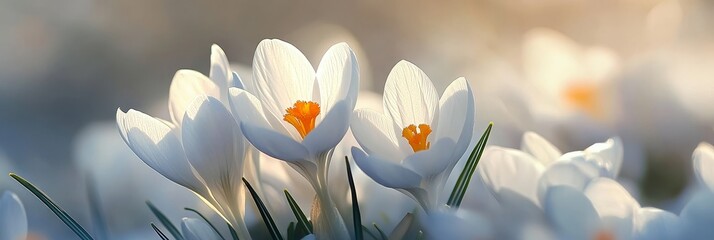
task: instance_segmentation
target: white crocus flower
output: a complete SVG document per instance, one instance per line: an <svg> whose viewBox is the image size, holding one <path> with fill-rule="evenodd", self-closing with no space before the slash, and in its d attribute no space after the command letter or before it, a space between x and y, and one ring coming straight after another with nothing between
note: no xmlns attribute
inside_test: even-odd
<svg viewBox="0 0 714 240"><path fill-rule="evenodd" d="M272 157L286 162L308 180L317 193L316 204L311 214L315 225L315 230L319 238L342 239L348 237L346 228L328 193L327 176L332 151L348 130L350 116L355 106L359 82L359 71L355 55L346 43L333 45L325 54L316 71L302 53L291 44L278 40L263 40L257 47L253 63L253 79L251 84L246 84L245 89L230 88L230 101L233 112L241 114L236 116L247 139L260 151Z"/></svg>
<svg viewBox="0 0 714 240"><path fill-rule="evenodd" d="M187 240L218 240L222 239L220 235L205 221L203 219L189 218L183 218L181 225L181 230L183 237Z"/></svg>
<svg viewBox="0 0 714 240"><path fill-rule="evenodd" d="M0 199L0 239L15 240L26 239L28 228L26 212L24 207L18 196L11 192L5 191Z"/></svg>
<svg viewBox="0 0 714 240"><path fill-rule="evenodd" d="M440 99L430 79L418 67L406 61L401 61L392 70L386 82L383 102L386 114L364 109L357 110L352 118L351 127L354 136L365 152L357 148L352 148L352 154L358 166L369 176L377 182L386 187L397 189L416 200L428 212L445 202L439 199L444 183L455 165L464 153L472 137L474 113L474 102L472 93L467 81L461 77L449 85Z"/></svg>
<svg viewBox="0 0 714 240"><path fill-rule="evenodd" d="M187 107L180 126L176 126L166 121L155 118L135 110L130 110L125 113L118 109L117 114L117 121L122 137L134 152L148 165L167 178L191 190L201 197L207 204L213 208L235 228L241 239L251 239L243 220L245 204L245 195L241 180L243 173L243 166L247 144L234 118L218 99L200 94Z"/></svg>
<svg viewBox="0 0 714 240"><path fill-rule="evenodd" d="M658 239L676 239L679 230L678 225L679 218L674 214L654 208L641 208L639 204L623 187L613 180L608 178L595 178L582 190L563 185L555 186L548 189L543 206L546 214L558 236L564 239L603 240L622 239L650 239L653 235Z"/></svg>
<svg viewBox="0 0 714 240"><path fill-rule="evenodd" d="M482 211L490 217L496 227L496 233L500 238L517 239L538 239L538 237L533 238L534 231L541 235L549 235L549 227L542 210L543 196L548 187L566 185L583 189L588 182L597 177L613 177L617 175L618 167L622 161L622 146L618 138L610 139L602 143L597 143L582 151L571 152L563 155L561 151L544 138L534 132L528 132L523 135L521 150L493 146L486 149L480 161L470 188L464 200L463 208L476 209Z"/></svg>

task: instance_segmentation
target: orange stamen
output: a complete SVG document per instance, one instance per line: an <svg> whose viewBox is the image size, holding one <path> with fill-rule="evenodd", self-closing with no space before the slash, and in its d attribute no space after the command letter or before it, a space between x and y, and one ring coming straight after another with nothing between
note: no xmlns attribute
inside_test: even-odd
<svg viewBox="0 0 714 240"><path fill-rule="evenodd" d="M428 136L432 131L428 124L420 124L418 127L418 131L415 125L412 124L403 129L402 133L402 137L407 139L412 148L414 152L417 152L423 150L429 149L431 143L427 139Z"/></svg>
<svg viewBox="0 0 714 240"><path fill-rule="evenodd" d="M310 101L298 101L291 107L286 109L286 113L283 120L289 123L294 126L299 133L303 139L313 130L315 126L316 118L320 112L320 107L318 103Z"/></svg>
<svg viewBox="0 0 714 240"><path fill-rule="evenodd" d="M603 110L600 105L599 100L600 96L598 95L599 89L595 86L584 84L579 84L575 85L572 85L566 88L563 94L565 98L568 102L574 106L595 117L599 117L603 114Z"/></svg>

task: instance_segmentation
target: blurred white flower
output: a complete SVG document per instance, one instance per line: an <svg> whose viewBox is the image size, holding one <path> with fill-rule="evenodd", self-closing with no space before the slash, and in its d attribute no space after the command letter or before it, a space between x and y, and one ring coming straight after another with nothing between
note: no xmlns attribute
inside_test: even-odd
<svg viewBox="0 0 714 240"><path fill-rule="evenodd" d="M269 156L286 162L308 180L317 194L312 216L317 236L321 238L345 238L347 233L346 228L329 195L327 183L328 169L333 150L347 132L351 113L355 106L359 84L359 69L354 54L347 44L342 43L332 46L325 54L316 71L302 53L291 44L278 40L263 40L257 47L253 64L253 80L245 90L238 88L230 88L230 101L233 112L241 114L235 118L241 122L241 128L252 145Z"/></svg>
<svg viewBox="0 0 714 240"><path fill-rule="evenodd" d="M586 187L582 190L563 185L550 187L547 192L543 205L545 213L558 236L564 239L650 239L653 235L658 239L676 239L679 232L679 218L675 215L666 211L653 208L641 208L639 204L623 187L613 180L608 178L596 178L588 183Z"/></svg>
<svg viewBox="0 0 714 240"><path fill-rule="evenodd" d="M169 99L169 110L172 122L159 119L131 109L125 113L119 109L117 113L117 124L124 140L145 163L169 179L195 192L235 228L242 239L250 239L243 217L245 213L245 195L241 180L243 176L244 162L250 161L249 145L245 140L241 131L234 118L227 108L228 86L244 86L237 75L231 71L228 60L220 47L212 45L210 78L194 70L179 70L174 77L170 88Z"/></svg>
<svg viewBox="0 0 714 240"><path fill-rule="evenodd" d="M551 187L565 185L571 186L582 190L589 181L599 176L615 178L622 159L622 146L618 138L614 138L602 143L597 143L584 150L564 154L544 138L534 132L528 132L523 135L521 150L491 146L486 149L480 161L470 190L464 200L463 208L477 209L489 216L496 227L496 234L504 238L514 238L518 239L527 238L535 231L545 235L549 235L549 227L543 214L542 207L546 191Z"/></svg>
<svg viewBox="0 0 714 240"><path fill-rule="evenodd" d="M356 110L351 122L351 129L357 141L366 153L356 147L351 152L358 166L369 176L381 185L399 190L416 200L427 213L442 204L440 197L445 182L456 163L464 153L470 142L473 130L474 108L473 96L467 81L461 77L449 85L440 100L430 79L416 66L406 61L400 61L392 70L386 82L383 102L386 114L364 109Z"/></svg>
<svg viewBox="0 0 714 240"><path fill-rule="evenodd" d="M26 239L28 231L28 226L26 213L23 205L18 196L11 192L5 191L0 199L0 239L7 240L17 240Z"/></svg>
<svg viewBox="0 0 714 240"><path fill-rule="evenodd" d="M191 218L183 218L181 224L181 232L183 236L186 240L218 240L222 239L220 235L205 221L203 219Z"/></svg>

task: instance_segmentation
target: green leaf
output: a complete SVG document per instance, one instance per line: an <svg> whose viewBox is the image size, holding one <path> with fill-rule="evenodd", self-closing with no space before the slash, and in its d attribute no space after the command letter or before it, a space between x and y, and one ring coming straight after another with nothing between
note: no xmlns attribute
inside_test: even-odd
<svg viewBox="0 0 714 240"><path fill-rule="evenodd" d="M350 187L352 204L353 218L354 227L355 231L355 239L359 240L363 240L363 234L361 226L361 216L358 202L358 198L356 194L356 189L354 183L353 177L349 160L347 156L345 156L345 162L346 166L349 185Z"/></svg>
<svg viewBox="0 0 714 240"><path fill-rule="evenodd" d="M51 200L46 194L36 187L31 183L23 178L13 173L8 174L31 192L40 200L72 230L81 239L85 240L89 240L93 239L85 229L80 225L70 216L62 209Z"/></svg>
<svg viewBox="0 0 714 240"><path fill-rule="evenodd" d="M263 220L271 235L272 239L277 240L281 240L283 239L276 225L267 208L262 201L254 189L247 180L244 178L242 179L249 191L253 199L257 206Z"/></svg>
<svg viewBox="0 0 714 240"><path fill-rule="evenodd" d="M447 205L451 207L458 208L462 201L472 177L475 171L477 165L482 155L489 137L493 124L494 123L489 123L489 125L472 151L452 191L448 201L447 200Z"/></svg>
<svg viewBox="0 0 714 240"><path fill-rule="evenodd" d="M169 238L159 229L157 227L154 223L149 224L151 225L151 226L157 234L162 240L169 240Z"/></svg>
<svg viewBox="0 0 714 240"><path fill-rule="evenodd" d="M231 235L234 240L239 240L239 238L236 231L235 230L229 223L226 223Z"/></svg>
<svg viewBox="0 0 714 240"><path fill-rule="evenodd" d="M185 210L190 211L195 213L205 221L220 237L221 239L225 240L225 239L214 225L202 214L198 211L194 209L190 208L186 207L188 208L184 208Z"/></svg>
<svg viewBox="0 0 714 240"><path fill-rule="evenodd" d="M295 222L290 222L287 231L287 235L288 235L287 239L290 240L295 240L299 239L296 233L295 224Z"/></svg>
<svg viewBox="0 0 714 240"><path fill-rule="evenodd" d="M388 236L378 227L376 223L373 223L374 228L377 230L380 235L381 239L384 240L388 240Z"/></svg>
<svg viewBox="0 0 714 240"><path fill-rule="evenodd" d="M301 228L309 234L313 234L313 227L311 223L304 214L304 213L291 195L288 191L289 190L285 189L284 193L291 209L297 220L296 229Z"/></svg>
<svg viewBox="0 0 714 240"><path fill-rule="evenodd" d="M145 202L153 214L157 217L162 224L169 232L174 238L178 240L182 240L184 239L180 232L176 226L172 224L170 220L154 205L149 201Z"/></svg>

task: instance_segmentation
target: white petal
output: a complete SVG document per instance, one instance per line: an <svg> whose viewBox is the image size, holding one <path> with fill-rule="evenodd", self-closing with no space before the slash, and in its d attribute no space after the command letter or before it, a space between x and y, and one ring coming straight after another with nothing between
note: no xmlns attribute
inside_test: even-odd
<svg viewBox="0 0 714 240"><path fill-rule="evenodd" d="M334 105L330 112L326 112L326 115L322 121L316 125L314 129L307 135L303 141L304 146L306 147L311 154L317 154L322 153L334 148L342 139L349 128L349 121L352 110L347 101L340 101Z"/></svg>
<svg viewBox="0 0 714 240"><path fill-rule="evenodd" d="M545 195L549 188L556 186L568 186L576 189L583 190L589 182L589 181L598 176L584 172L581 168L574 164L567 162L561 162L559 161L554 163L544 171L538 182L538 187L537 191L539 200L543 203Z"/></svg>
<svg viewBox="0 0 714 240"><path fill-rule="evenodd" d="M393 122L389 117L371 110L363 109L359 109L354 112L350 125L353 135L361 147L369 154L384 159L395 162L401 161L404 157L399 149L397 137L395 133Z"/></svg>
<svg viewBox="0 0 714 240"><path fill-rule="evenodd" d="M452 140L447 138L448 139L442 139L430 146L430 149L417 152L409 156L401 162L403 165L417 173L423 177L433 176L443 172L450 166L455 165L459 158L450 157L454 150L455 144Z"/></svg>
<svg viewBox="0 0 714 240"><path fill-rule="evenodd" d="M474 98L469 85L465 78L458 78L447 87L439 102L439 108L438 125L435 134L434 142L444 138L449 138L457 144L452 152L452 157L459 159L465 152L472 138L474 123Z"/></svg>
<svg viewBox="0 0 714 240"><path fill-rule="evenodd" d="M182 233L186 240L217 240L221 239L217 232L207 223L203 219L189 218L183 218L181 225Z"/></svg>
<svg viewBox="0 0 714 240"><path fill-rule="evenodd" d="M392 69L387 79L384 90L384 107L391 117L399 127L403 128L411 124L427 124L431 125L432 129L436 129L434 118L437 113L439 101L437 93L433 84L426 74L416 66L409 62L402 60Z"/></svg>
<svg viewBox="0 0 714 240"><path fill-rule="evenodd" d="M224 205L224 215L228 209L229 219L239 217L243 213L244 199L242 184L243 170L246 148L242 133L232 116L219 100L212 97L198 96L187 109L182 126L182 139L187 158L196 171L205 181L214 197L219 203Z"/></svg>
<svg viewBox="0 0 714 240"><path fill-rule="evenodd" d="M27 218L24 206L18 197L18 196L11 192L5 191L0 199L0 239L14 240L25 239L27 234L28 226Z"/></svg>
<svg viewBox="0 0 714 240"><path fill-rule="evenodd" d="M292 107L295 102L299 100L306 101L320 101L313 98L313 91L315 87L315 73L313 68L305 56L296 48L292 45L283 41L275 39L267 39L260 42L256 50L253 62L253 86L256 92L253 92L270 113L276 116L282 116L287 108Z"/></svg>
<svg viewBox="0 0 714 240"><path fill-rule="evenodd" d="M585 194L590 200L597 211L600 217L608 217L627 218L631 217L635 210L640 208L639 203L631 196L627 190L614 180L607 178L598 178L591 181L585 189Z"/></svg>
<svg viewBox="0 0 714 240"><path fill-rule="evenodd" d="M365 174L366 174L376 182L386 187L393 188L400 188L405 189L417 187L419 186L421 180L421 176L411 170L400 165L387 160L383 160L373 156L368 156L361 150L353 146L352 151L352 155L356 163Z"/></svg>
<svg viewBox="0 0 714 240"><path fill-rule="evenodd" d="M586 149L585 150L586 153L596 155L603 159L606 163L608 175L608 177L615 178L618 176L623 160L623 148L622 141L618 138L610 138L606 142L594 144Z"/></svg>
<svg viewBox="0 0 714 240"><path fill-rule="evenodd" d="M217 45L213 44L211 47L211 61L210 68L209 77L216 85L220 91L220 96L217 97L223 102L226 102L227 98L229 83L233 82L233 73L230 68L230 64L223 50Z"/></svg>
<svg viewBox="0 0 714 240"><path fill-rule="evenodd" d="M608 178L598 178L591 181L591 183L586 187L585 194L590 200L603 222L604 227L608 229L621 239L629 236L633 230L633 216L636 210L640 208L639 203L617 182Z"/></svg>
<svg viewBox="0 0 714 240"><path fill-rule="evenodd" d="M290 135L290 133L285 129L283 124L278 122L279 120L275 119L270 113L265 113L264 108L258 99L253 95L247 91L242 89L233 87L229 89L229 101L232 113L237 122L247 122L251 124L259 126L266 129L271 129L285 135Z"/></svg>
<svg viewBox="0 0 714 240"><path fill-rule="evenodd" d="M307 149L300 143L289 137L270 129L268 129L250 122L241 122L241 128L245 136L250 142L254 146L260 151L274 158L286 161L300 161L307 160L309 153Z"/></svg>
<svg viewBox="0 0 714 240"><path fill-rule="evenodd" d="M356 58L353 52L346 43L338 43L329 48L323 57L317 69L316 77L319 85L321 106L321 111L328 112L336 104L340 101L347 100L350 110L354 109L356 103L357 93L359 89L359 69Z"/></svg>
<svg viewBox="0 0 714 240"><path fill-rule="evenodd" d="M709 191L700 191L689 201L680 213L681 226L682 226L681 234L683 234L679 239L710 239L714 234L714 209L711 204L714 202L714 193Z"/></svg>
<svg viewBox="0 0 714 240"><path fill-rule="evenodd" d="M502 197L500 193L507 191L512 191L530 200L537 205L539 201L536 197L536 190L538 185L538 181L544 170L543 166L539 164L529 155L517 150L498 147L488 147L484 152L477 168L477 174L483 181L490 191L498 195L495 196L500 202Z"/></svg>
<svg viewBox="0 0 714 240"><path fill-rule="evenodd" d="M596 211L588 198L579 190L566 186L556 186L549 189L545 197L545 200L543 205L545 213L547 217L553 225L557 233L561 235L562 239L591 239L600 227L599 218Z"/></svg>
<svg viewBox="0 0 714 240"><path fill-rule="evenodd" d="M554 146L554 145L538 134L533 132L526 132L523 136L521 147L523 151L532 155L540 162L545 166L547 166L553 162L559 159L562 154L562 152Z"/></svg>
<svg viewBox="0 0 714 240"><path fill-rule="evenodd" d="M642 208L637 210L635 218L635 223L633 237L634 240L644 240L655 239L672 240L677 239L679 231L679 218L672 213L658 209L649 207L647 208Z"/></svg>
<svg viewBox="0 0 714 240"><path fill-rule="evenodd" d="M714 191L714 146L707 143L700 143L693 153L693 164L694 170L697 176L701 182L705 184L708 188Z"/></svg>
<svg viewBox="0 0 714 240"><path fill-rule="evenodd" d="M221 92L219 87L210 79L201 73L193 70L187 70L183 69L176 72L171 83L169 91L169 111L172 120L176 125L180 125L187 107L196 96L203 95L212 96L217 98L221 98Z"/></svg>
<svg viewBox="0 0 714 240"><path fill-rule="evenodd" d="M149 166L165 177L200 194L206 193L204 185L194 173L193 169L186 158L181 142L176 133L168 126L161 121L138 111L130 110L121 116L119 113L117 121L121 132L125 134L129 146L137 156Z"/></svg>

